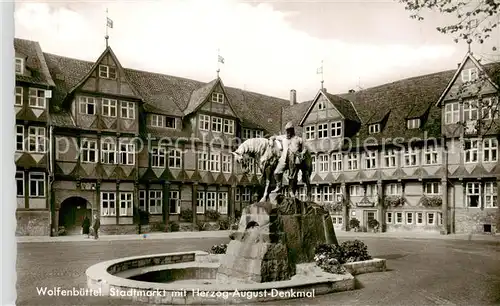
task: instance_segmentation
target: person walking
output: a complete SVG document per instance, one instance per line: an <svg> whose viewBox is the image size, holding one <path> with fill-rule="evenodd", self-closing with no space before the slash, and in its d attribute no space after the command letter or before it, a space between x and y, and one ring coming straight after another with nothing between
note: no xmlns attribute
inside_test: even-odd
<svg viewBox="0 0 500 306"><path fill-rule="evenodd" d="M87 215L85 218L82 223L82 233L83 235L87 234L87 238L90 238L90 220Z"/></svg>
<svg viewBox="0 0 500 306"><path fill-rule="evenodd" d="M94 222L92 227L93 227L94 238L97 239L98 239L98 232L100 225L100 220L97 213L95 213L94 216Z"/></svg>

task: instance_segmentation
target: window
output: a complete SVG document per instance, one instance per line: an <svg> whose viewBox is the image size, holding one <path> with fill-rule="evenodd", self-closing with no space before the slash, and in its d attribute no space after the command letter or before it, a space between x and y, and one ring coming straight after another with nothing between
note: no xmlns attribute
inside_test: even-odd
<svg viewBox="0 0 500 306"><path fill-rule="evenodd" d="M401 212L396 212L395 215L396 216L395 219L395 224L403 224L403 213Z"/></svg>
<svg viewBox="0 0 500 306"><path fill-rule="evenodd" d="M39 108L45 108L46 106L45 90L33 88L29 88L29 105L30 107Z"/></svg>
<svg viewBox="0 0 500 306"><path fill-rule="evenodd" d="M120 163L124 165L135 165L135 145L132 143L120 143Z"/></svg>
<svg viewBox="0 0 500 306"><path fill-rule="evenodd" d="M227 173L231 173L232 171L231 155L222 155L222 172Z"/></svg>
<svg viewBox="0 0 500 306"><path fill-rule="evenodd" d="M369 125L369 134L379 133L380 131L380 124L371 124L373 125Z"/></svg>
<svg viewBox="0 0 500 306"><path fill-rule="evenodd" d="M328 138L328 124L324 123L326 124L319 124L318 127L318 139L321 139Z"/></svg>
<svg viewBox="0 0 500 306"><path fill-rule="evenodd" d="M18 106L22 106L23 104L23 88L19 86L16 86L15 89L15 105Z"/></svg>
<svg viewBox="0 0 500 306"><path fill-rule="evenodd" d="M177 149L171 149L169 152L169 168L180 169L181 169L181 164L182 154L181 150Z"/></svg>
<svg viewBox="0 0 500 306"><path fill-rule="evenodd" d="M385 187L385 191L386 195L391 196L400 196L402 193L402 188L400 184L392 183L391 184L387 184Z"/></svg>
<svg viewBox="0 0 500 306"><path fill-rule="evenodd" d="M197 192L197 196L196 213L199 214L203 214L205 211L205 192L201 191L199 191Z"/></svg>
<svg viewBox="0 0 500 306"><path fill-rule="evenodd" d="M242 129L242 138L246 140L246 139L250 139L252 137L251 134L251 130L249 129Z"/></svg>
<svg viewBox="0 0 500 306"><path fill-rule="evenodd" d="M24 126L20 125L16 125L16 151L24 151Z"/></svg>
<svg viewBox="0 0 500 306"><path fill-rule="evenodd" d="M97 141L95 140L83 139L81 145L81 161L85 163L96 163L97 161Z"/></svg>
<svg viewBox="0 0 500 306"><path fill-rule="evenodd" d="M478 161L478 145L479 141L476 139L466 139L464 143L465 146L464 151L464 155L465 163L474 163Z"/></svg>
<svg viewBox="0 0 500 306"><path fill-rule="evenodd" d="M101 162L105 164L115 164L117 163L116 156L116 145L114 140L112 139L106 138L108 139L102 139L101 144Z"/></svg>
<svg viewBox="0 0 500 306"><path fill-rule="evenodd" d="M151 126L156 127L164 127L164 116L153 114L151 116Z"/></svg>
<svg viewBox="0 0 500 306"><path fill-rule="evenodd" d="M365 165L365 169L373 169L377 167L376 158L376 151L368 151L364 152Z"/></svg>
<svg viewBox="0 0 500 306"><path fill-rule="evenodd" d="M206 193L206 210L216 210L216 199L217 193L211 191Z"/></svg>
<svg viewBox="0 0 500 306"><path fill-rule="evenodd" d="M147 210L146 209L146 191L144 190L139 190L139 203L138 208L143 211Z"/></svg>
<svg viewBox="0 0 500 306"><path fill-rule="evenodd" d="M484 139L483 142L483 161L486 162L497 162L498 150L498 143L496 138L490 138L488 139Z"/></svg>
<svg viewBox="0 0 500 306"><path fill-rule="evenodd" d="M430 225L434 225L435 223L435 213L433 212L427 212L427 224Z"/></svg>
<svg viewBox="0 0 500 306"><path fill-rule="evenodd" d="M414 119L411 119L407 120L407 128L410 129L416 129L420 128L420 119L418 118Z"/></svg>
<svg viewBox="0 0 500 306"><path fill-rule="evenodd" d="M151 158L152 158L151 162L151 166L153 167L164 168L166 165L166 152L165 148L161 147L153 147L152 149Z"/></svg>
<svg viewBox="0 0 500 306"><path fill-rule="evenodd" d="M150 190L149 193L149 213L154 214L162 214L162 209L163 195L162 191L158 190Z"/></svg>
<svg viewBox="0 0 500 306"><path fill-rule="evenodd" d="M216 117L212 117L212 131L215 132L221 133L222 131L222 118Z"/></svg>
<svg viewBox="0 0 500 306"><path fill-rule="evenodd" d="M18 74L24 74L24 60L25 59L16 57L15 60L15 73Z"/></svg>
<svg viewBox="0 0 500 306"><path fill-rule="evenodd" d="M482 119L489 120L493 119L497 119L499 117L498 112L498 101L496 97L490 97L486 98L483 98L481 105L482 107Z"/></svg>
<svg viewBox="0 0 500 306"><path fill-rule="evenodd" d="M373 197L377 197L378 195L377 185L375 184L367 184L369 185L365 185L365 196L373 198Z"/></svg>
<svg viewBox="0 0 500 306"><path fill-rule="evenodd" d="M113 192L101 192L101 216L116 216L116 205L115 207L116 198L115 200L116 194Z"/></svg>
<svg viewBox="0 0 500 306"><path fill-rule="evenodd" d="M221 214L227 214L228 202L228 193L226 192L219 192L218 197L218 212Z"/></svg>
<svg viewBox="0 0 500 306"><path fill-rule="evenodd" d="M463 114L464 122L478 120L478 112L477 101L471 100L467 101L465 101L463 105Z"/></svg>
<svg viewBox="0 0 500 306"><path fill-rule="evenodd" d="M32 152L41 153L45 153L45 149L46 145L45 140L45 128L43 127L29 127L29 151Z"/></svg>
<svg viewBox="0 0 500 306"><path fill-rule="evenodd" d="M329 162L328 155L326 154L319 154L318 157L319 172L328 172L328 166Z"/></svg>
<svg viewBox="0 0 500 306"><path fill-rule="evenodd" d="M460 118L460 110L458 101L453 103L449 103L445 105L445 124L454 124L459 122Z"/></svg>
<svg viewBox="0 0 500 306"><path fill-rule="evenodd" d="M25 186L24 185L24 172L22 171L16 171L15 180L16 178L17 196L20 197L24 197Z"/></svg>
<svg viewBox="0 0 500 306"><path fill-rule="evenodd" d="M180 202L179 191L170 191L169 206L169 213L172 214L179 214L180 212Z"/></svg>
<svg viewBox="0 0 500 306"><path fill-rule="evenodd" d="M333 202L334 196L334 190L332 186L323 186L323 202Z"/></svg>
<svg viewBox="0 0 500 306"><path fill-rule="evenodd" d="M391 224L393 221L393 213L391 212L386 212L386 222L387 224Z"/></svg>
<svg viewBox="0 0 500 306"><path fill-rule="evenodd" d="M360 185L351 185L349 188L349 195L352 196L361 196L360 187Z"/></svg>
<svg viewBox="0 0 500 306"><path fill-rule="evenodd" d="M306 133L306 140L311 140L315 139L315 126L307 126L305 127Z"/></svg>
<svg viewBox="0 0 500 306"><path fill-rule="evenodd" d="M172 117L165 117L165 125L167 128L176 129L176 119Z"/></svg>
<svg viewBox="0 0 500 306"><path fill-rule="evenodd" d="M496 182L486 182L484 192L485 190L485 205L483 205L487 208L490 208L497 207L497 186Z"/></svg>
<svg viewBox="0 0 500 306"><path fill-rule="evenodd" d="M342 136L342 122L340 121L336 121L338 122L332 122L331 125L331 137L337 137Z"/></svg>
<svg viewBox="0 0 500 306"><path fill-rule="evenodd" d="M116 78L116 68L107 66L105 65L99 65L99 77L103 78L114 79Z"/></svg>
<svg viewBox="0 0 500 306"><path fill-rule="evenodd" d="M318 101L318 110L322 110L326 108L324 102L322 101Z"/></svg>
<svg viewBox="0 0 500 306"><path fill-rule="evenodd" d="M333 153L332 156L332 167L331 171L334 172L338 172L342 171L342 153Z"/></svg>
<svg viewBox="0 0 500 306"><path fill-rule="evenodd" d="M384 158L384 164L386 168L392 168L396 167L396 152L392 149L388 149L385 151Z"/></svg>
<svg viewBox="0 0 500 306"><path fill-rule="evenodd" d="M121 192L119 193L120 197L120 208L119 215L122 216L132 216L133 214L132 210L133 204L133 193L131 192Z"/></svg>
<svg viewBox="0 0 500 306"><path fill-rule="evenodd" d="M349 153L348 156L348 170L357 170L358 168L358 157L356 153Z"/></svg>
<svg viewBox="0 0 500 306"><path fill-rule="evenodd" d="M427 195L437 195L441 194L441 184L438 182L429 182L424 184L424 193Z"/></svg>
<svg viewBox="0 0 500 306"><path fill-rule="evenodd" d="M423 224L423 213L421 212L417 212L416 215L416 224Z"/></svg>
<svg viewBox="0 0 500 306"><path fill-rule="evenodd" d="M406 224L413 224L413 213L411 212L406 212Z"/></svg>
<svg viewBox="0 0 500 306"><path fill-rule="evenodd" d="M199 128L200 130L204 130L208 131L210 128L210 116L204 115L199 115Z"/></svg>
<svg viewBox="0 0 500 306"><path fill-rule="evenodd" d="M443 225L443 219L442 214L440 211L437 215L439 221L439 225Z"/></svg>
<svg viewBox="0 0 500 306"><path fill-rule="evenodd" d="M253 131L255 132L255 137L258 138L262 138L263 136L263 131L261 130L257 130Z"/></svg>
<svg viewBox="0 0 500 306"><path fill-rule="evenodd" d="M224 119L224 133L226 134L230 134L230 135L234 134L234 120L226 119Z"/></svg>
<svg viewBox="0 0 500 306"><path fill-rule="evenodd" d="M437 147L434 145L426 145L424 149L424 161L425 165L429 165L438 164L438 156Z"/></svg>
<svg viewBox="0 0 500 306"><path fill-rule="evenodd" d="M219 172L220 170L220 154L218 153L211 153L210 156L210 171L213 172Z"/></svg>
<svg viewBox="0 0 500 306"><path fill-rule="evenodd" d="M208 153L204 152L199 152L198 155L198 170L201 171L207 171L209 170L208 163Z"/></svg>
<svg viewBox="0 0 500 306"><path fill-rule="evenodd" d="M244 199L241 199L245 202L250 202L251 198L251 192L250 188L246 187L245 187L242 198Z"/></svg>
<svg viewBox="0 0 500 306"><path fill-rule="evenodd" d="M116 117L117 111L117 100L115 100L103 98L102 101L102 115L108 117Z"/></svg>
<svg viewBox="0 0 500 306"><path fill-rule="evenodd" d="M316 166L316 156L312 155L314 156L311 156L311 165L312 167L311 172L313 173L317 171Z"/></svg>
<svg viewBox="0 0 500 306"><path fill-rule="evenodd" d="M319 187L315 186L314 186L312 187L311 188L311 196L313 201L316 202L321 202L321 191Z"/></svg>
<svg viewBox="0 0 500 306"><path fill-rule="evenodd" d="M477 79L478 77L478 72L477 68L468 68L470 69L466 69L462 70L461 74L462 82L471 82Z"/></svg>
<svg viewBox="0 0 500 306"><path fill-rule="evenodd" d="M224 95L222 93L218 93L214 92L212 94L211 101L217 103L224 103Z"/></svg>
<svg viewBox="0 0 500 306"><path fill-rule="evenodd" d="M121 117L127 119L135 119L135 102L121 101Z"/></svg>
<svg viewBox="0 0 500 306"><path fill-rule="evenodd" d="M237 187L235 191L235 202L240 202L241 200L242 187Z"/></svg>
<svg viewBox="0 0 500 306"><path fill-rule="evenodd" d="M418 149L417 149L409 147L405 149L404 158L404 165L407 166L417 166L418 164Z"/></svg>
<svg viewBox="0 0 500 306"><path fill-rule="evenodd" d="M480 183L478 182L468 182L466 185L466 199L467 203L466 203L468 207L479 207L481 206L480 187Z"/></svg>
<svg viewBox="0 0 500 306"><path fill-rule="evenodd" d="M90 97L79 97L79 110L81 114L94 115L95 115L95 103L94 98Z"/></svg>

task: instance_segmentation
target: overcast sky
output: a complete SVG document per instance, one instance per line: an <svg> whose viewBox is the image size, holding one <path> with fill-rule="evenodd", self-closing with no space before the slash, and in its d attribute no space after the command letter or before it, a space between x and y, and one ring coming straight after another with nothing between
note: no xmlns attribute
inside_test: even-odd
<svg viewBox="0 0 500 306"><path fill-rule="evenodd" d="M321 76L315 74L323 59L325 87L331 93L343 93L350 89L366 88L408 77L455 68L467 52L467 44L455 44L452 37L436 32L436 26L442 25L443 19L436 14L421 22L410 19L402 4L389 0L383 1L274 1L198 0L152 0L107 2L101 1L48 1L44 2L20 1L16 4L16 37L38 41L45 52L91 61L95 61L105 48L106 7L115 27L109 30L110 45L124 67L162 73L208 82L216 77L217 61L217 48L225 59L220 75L225 85L288 99L290 89L296 89L298 101L311 100L320 87ZM471 48L476 54L485 56L485 61L492 57L492 43L500 43L500 32L497 41Z"/></svg>

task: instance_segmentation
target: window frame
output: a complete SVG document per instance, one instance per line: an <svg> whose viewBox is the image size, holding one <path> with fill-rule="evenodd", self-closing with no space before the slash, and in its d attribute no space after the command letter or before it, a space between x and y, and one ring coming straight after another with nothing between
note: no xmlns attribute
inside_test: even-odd
<svg viewBox="0 0 500 306"><path fill-rule="evenodd" d="M449 103L446 103L444 108L445 120L445 124L455 124L459 122L460 122L460 106L459 102L453 102Z"/></svg>
<svg viewBox="0 0 500 306"><path fill-rule="evenodd" d="M342 121L335 121L330 123L330 127L331 137L333 138L337 137L341 137L342 135Z"/></svg>
<svg viewBox="0 0 500 306"><path fill-rule="evenodd" d="M120 197L119 202L119 216L133 216L133 211L134 193L132 192L124 192L120 191L119 193Z"/></svg>
<svg viewBox="0 0 500 306"><path fill-rule="evenodd" d="M116 216L117 211L116 213L117 208L116 203L116 192L105 191L101 191L100 203L101 215L101 216L106 217L111 217ZM105 202L107 205L106 209L104 206ZM106 197L104 196L107 195Z"/></svg>
<svg viewBox="0 0 500 306"><path fill-rule="evenodd" d="M16 152L24 152L25 150L26 145L25 142L26 139L25 134L25 127L22 125L16 125ZM20 128L21 130L18 129Z"/></svg>
<svg viewBox="0 0 500 306"><path fill-rule="evenodd" d="M497 162L498 160L498 140L495 138L485 138L483 139L482 148L482 161L485 162ZM489 154L488 153L490 161L486 159L487 151ZM494 155L494 160L493 158Z"/></svg>
<svg viewBox="0 0 500 306"><path fill-rule="evenodd" d="M368 128L369 130L369 134L373 134L380 133L381 129L381 127L380 123L375 123L377 124L370 124Z"/></svg>
<svg viewBox="0 0 500 306"><path fill-rule="evenodd" d="M182 152L180 149L172 148L169 150L168 159L168 165L169 169L182 169Z"/></svg>
<svg viewBox="0 0 500 306"><path fill-rule="evenodd" d="M212 93L211 98L211 102L222 104L224 104L224 95L223 93L213 92Z"/></svg>
<svg viewBox="0 0 500 306"><path fill-rule="evenodd" d="M305 139L308 140L314 140L316 135L315 134L316 129L315 125L309 125L305 127Z"/></svg>
<svg viewBox="0 0 500 306"><path fill-rule="evenodd" d="M199 129L203 131L209 131L211 128L211 116L202 114L200 114L199 117Z"/></svg>
<svg viewBox="0 0 500 306"><path fill-rule="evenodd" d="M120 118L125 119L131 120L135 120L136 116L136 114L135 103L130 101L120 101ZM124 111L127 114L125 115L124 116Z"/></svg>
<svg viewBox="0 0 500 306"><path fill-rule="evenodd" d="M473 163L477 163L479 160L479 139L465 139L464 142L464 147L463 151L464 155L464 163L468 164ZM466 147L468 143L470 143L470 147L468 150Z"/></svg>
<svg viewBox="0 0 500 306"><path fill-rule="evenodd" d="M19 57L15 57L15 73L18 74L24 74L25 66L25 62L24 58ZM19 70L18 68L19 66Z"/></svg>
<svg viewBox="0 0 500 306"><path fill-rule="evenodd" d="M38 88L30 87L29 90L29 106L33 108L46 109L47 102L46 91L46 90ZM40 93L43 93L43 96L39 96ZM35 93L34 95L32 94Z"/></svg>
<svg viewBox="0 0 500 306"><path fill-rule="evenodd" d="M31 126L29 127L28 128L28 151L31 153L39 153L43 154L46 153L46 144L45 140L46 136L46 131L45 127ZM32 140L34 145L35 149L32 149ZM43 134L39 132L43 130ZM32 131L37 131L33 134ZM39 148L41 147L42 149Z"/></svg>
<svg viewBox="0 0 500 306"><path fill-rule="evenodd" d="M101 111L102 116L106 117L115 118L117 117L117 109L118 101L115 99L102 98L101 101ZM114 111L114 116L112 113L113 109Z"/></svg>
<svg viewBox="0 0 500 306"><path fill-rule="evenodd" d="M169 193L169 205L168 210L169 208L169 214L174 215L180 214L180 202L181 200L180 195L180 191L178 190L170 190ZM175 202L175 211L176 212L172 211L172 204L174 204Z"/></svg>
<svg viewBox="0 0 500 306"><path fill-rule="evenodd" d="M99 65L99 74L98 72L99 78L110 79L116 79L117 77L117 71L116 67L112 67L108 65L104 65L103 64Z"/></svg>
<svg viewBox="0 0 500 306"><path fill-rule="evenodd" d="M482 203L481 188L481 182L467 182L466 185L466 192L465 196L466 206L468 208L481 208ZM477 196L477 206L471 206L471 198L469 198L473 196Z"/></svg>
<svg viewBox="0 0 500 306"><path fill-rule="evenodd" d="M15 179L16 181L16 196L19 198L24 198L25 196L25 172L23 171L16 171ZM19 189L19 182L21 182L21 187L23 187Z"/></svg>
<svg viewBox="0 0 500 306"><path fill-rule="evenodd" d="M217 133L222 133L223 131L223 118L214 116L212 116L211 119L211 128L212 132Z"/></svg>
<svg viewBox="0 0 500 306"><path fill-rule="evenodd" d="M154 168L166 168L167 162L166 163L167 158L167 154L166 150L163 146L159 145L160 146L153 146L151 149L151 167Z"/></svg>
<svg viewBox="0 0 500 306"><path fill-rule="evenodd" d="M163 191L161 190L149 190L148 193L149 197L148 198L148 212L155 215L162 214L163 212ZM153 203L154 205L151 204Z"/></svg>
<svg viewBox="0 0 500 306"><path fill-rule="evenodd" d="M106 138L102 138L101 141L101 163L104 164L118 164L117 153L117 145L115 140L114 139ZM113 162L109 162L112 160L111 159L110 157L112 157Z"/></svg>
<svg viewBox="0 0 500 306"><path fill-rule="evenodd" d="M99 154L98 149L97 139L87 138L85 138L81 140L81 144L80 151L81 153L80 158L80 162L85 163L97 163ZM92 152L93 154L93 161L92 158Z"/></svg>
<svg viewBox="0 0 500 306"><path fill-rule="evenodd" d="M328 137L328 123L320 123L322 124L318 124L317 129L317 139L327 139Z"/></svg>
<svg viewBox="0 0 500 306"><path fill-rule="evenodd" d="M416 129L420 128L421 123L420 118L413 118L411 119L407 119L407 129Z"/></svg>
<svg viewBox="0 0 500 306"><path fill-rule="evenodd" d="M83 115L96 115L96 102L94 97L83 96L79 96L78 101L78 105L79 113ZM90 106L92 106L92 113L89 113Z"/></svg>
<svg viewBox="0 0 500 306"><path fill-rule="evenodd" d="M476 67L472 67L472 68L463 69L461 72L461 78L462 82L466 83L467 82L472 82L478 79L478 70Z"/></svg>
<svg viewBox="0 0 500 306"><path fill-rule="evenodd" d="M127 139L123 139L119 141L119 163L122 165L134 166L136 162L135 159L136 159L135 144L130 141L132 140ZM126 161L124 164L124 159L126 159Z"/></svg>
<svg viewBox="0 0 500 306"><path fill-rule="evenodd" d="M226 191L219 191L217 197L217 211L222 215L227 215L228 213L228 192Z"/></svg>
<svg viewBox="0 0 500 306"><path fill-rule="evenodd" d="M22 86L16 86L15 89L15 101L14 105L17 106L23 106L24 102L24 98L23 96L24 90ZM18 97L20 97L20 103L18 103Z"/></svg>

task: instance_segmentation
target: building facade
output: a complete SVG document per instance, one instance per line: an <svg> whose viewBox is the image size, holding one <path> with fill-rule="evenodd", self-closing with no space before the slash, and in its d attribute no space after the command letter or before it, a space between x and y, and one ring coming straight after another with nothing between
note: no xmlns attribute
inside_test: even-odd
<svg viewBox="0 0 500 306"><path fill-rule="evenodd" d="M95 63L44 53L37 42L16 39L16 120L17 138L16 166L18 235L57 235L62 226L66 233L79 233L83 217L99 213L104 233L137 233L140 211L149 212L149 227L166 227L174 221L186 223L186 213L192 228L207 220L206 211L217 211L223 218L234 217L245 206L259 198L261 174L256 166L246 174L234 163L231 152L245 139L281 133L288 120L293 122L313 153L314 167L312 177L314 201L327 205L331 210L333 223L338 230L349 230L352 218L360 221L360 230L369 230L369 220L376 219L383 231L415 230L448 233L496 231L498 214L498 131L496 127L498 84L491 77L492 65L482 65L469 53L458 69L404 80L356 92L334 95L322 88L311 101L297 103L295 90L290 91L290 101L225 86L219 77L207 83L166 75L124 68L111 48L107 47ZM477 92L463 92L460 87L483 74L490 85L478 87ZM483 127L471 133L470 120L480 121ZM478 98L489 106L489 110L475 102Z"/></svg>

